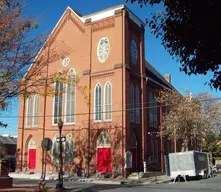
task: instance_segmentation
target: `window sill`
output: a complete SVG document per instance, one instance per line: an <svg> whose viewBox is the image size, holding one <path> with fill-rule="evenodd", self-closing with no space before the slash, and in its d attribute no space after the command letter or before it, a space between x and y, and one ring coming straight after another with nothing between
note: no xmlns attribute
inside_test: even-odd
<svg viewBox="0 0 221 192"><path fill-rule="evenodd" d="M37 127L25 127L25 129L30 129L30 130L39 128Z"/></svg>
<svg viewBox="0 0 221 192"><path fill-rule="evenodd" d="M75 125L77 123L74 122L72 123L64 123L64 126Z"/></svg>
<svg viewBox="0 0 221 192"><path fill-rule="evenodd" d="M102 122L107 123L113 122L112 121L112 119L108 120L105 120Z"/></svg>
<svg viewBox="0 0 221 192"><path fill-rule="evenodd" d="M95 120L92 122L98 124L99 123L103 123L103 121L101 120Z"/></svg>

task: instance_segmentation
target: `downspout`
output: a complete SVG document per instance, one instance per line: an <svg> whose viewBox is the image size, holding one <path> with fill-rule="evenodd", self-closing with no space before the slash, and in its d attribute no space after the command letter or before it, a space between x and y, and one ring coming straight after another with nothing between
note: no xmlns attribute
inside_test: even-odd
<svg viewBox="0 0 221 192"><path fill-rule="evenodd" d="M47 59L46 74L45 86L44 99L44 110L43 125L43 138L41 139L44 139L45 135L45 131L46 117L46 113L47 97L47 90L48 84L47 86L48 82L48 76L49 60L49 56L50 46L48 43L48 54ZM45 160L44 150L42 150L42 177L43 179L44 172L44 163L46 164ZM46 166L45 164L45 168Z"/></svg>
<svg viewBox="0 0 221 192"><path fill-rule="evenodd" d="M140 45L140 59L141 63L140 61L141 73L141 92L142 90L141 95L141 119L142 117L141 122L141 130L142 136L141 135L142 154L143 164L144 166L145 158L145 129L144 112L144 78L143 80L144 74L144 65L143 67L144 63L144 27L142 24L142 35Z"/></svg>
<svg viewBox="0 0 221 192"><path fill-rule="evenodd" d="M125 46L125 9L121 10L123 11L122 14L123 12L122 21L122 176L124 179L124 76L125 60L125 54L124 50ZM126 134L125 136L125 145L126 143Z"/></svg>
<svg viewBox="0 0 221 192"><path fill-rule="evenodd" d="M163 117L162 104L160 104L160 150L161 164L161 172L165 171L164 170L164 154L163 156L164 152L163 137L162 122L163 118L162 120Z"/></svg>
<svg viewBox="0 0 221 192"><path fill-rule="evenodd" d="M24 153L23 155L24 148L23 150L24 144L24 130L25 120L25 116L26 102L26 79L25 82L25 87L24 91L25 90L24 94L23 105L23 110L22 125L22 133L21 148L21 162L20 169L22 172L23 165L22 167L23 161L23 157Z"/></svg>
<svg viewBox="0 0 221 192"><path fill-rule="evenodd" d="M90 131L91 125L90 127L91 123L91 70L92 62L91 64L92 58L91 59L92 55L92 25L90 28L90 55L89 59L90 59L89 63L90 67L89 80L89 111L88 115L89 113L88 122L88 154L89 156L90 148L90 139L91 131L90 133L91 129ZM89 178L90 162L88 158L87 167L87 174L89 175L87 175Z"/></svg>

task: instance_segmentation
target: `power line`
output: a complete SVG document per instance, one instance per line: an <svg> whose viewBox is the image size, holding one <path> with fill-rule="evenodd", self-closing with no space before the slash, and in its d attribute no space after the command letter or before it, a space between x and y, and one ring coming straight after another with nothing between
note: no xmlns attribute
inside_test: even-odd
<svg viewBox="0 0 221 192"><path fill-rule="evenodd" d="M97 112L85 113L78 113L66 115L61 115L61 117L73 116L73 115L75 116L92 115L109 113L115 113L125 111L136 111L138 109L148 109L152 108L169 107L177 104L165 104L163 105L159 105L143 107L138 107L130 108L123 110L122 109L107 111L102 111L98 113ZM218 98L215 98L199 100L197 101L203 102L215 100L220 100L221 98L221 97L216 97ZM1 115L1 117L8 118L23 118L23 116L5 116ZM45 116L32 116L34 115L30 116L30 117L36 117L40 118ZM44 117L54 117L54 115L47 115ZM29 117L29 116L25 115L26 118ZM190 102L192 101L187 101Z"/></svg>

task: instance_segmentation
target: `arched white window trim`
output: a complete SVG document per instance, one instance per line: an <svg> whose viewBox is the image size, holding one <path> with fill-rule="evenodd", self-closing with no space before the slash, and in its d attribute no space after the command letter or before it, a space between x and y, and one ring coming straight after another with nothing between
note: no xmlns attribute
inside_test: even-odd
<svg viewBox="0 0 221 192"><path fill-rule="evenodd" d="M130 122L134 123L135 121L135 113L134 115L135 109L134 111L135 105L134 107L135 101L134 86L131 82L130 87Z"/></svg>
<svg viewBox="0 0 221 192"><path fill-rule="evenodd" d="M38 115L39 111L39 99L40 99L38 94L35 94L34 98L33 107L33 115L32 126L34 127L38 127L38 117L39 113Z"/></svg>
<svg viewBox="0 0 221 192"><path fill-rule="evenodd" d="M52 125L54 126L58 124L56 123L54 123L55 118L54 114L55 106L55 94L53 97L53 104L52 119ZM57 76L64 74L61 72L63 71L59 71L57 74ZM63 94L61 96L62 98L62 102L61 100L62 106L62 111L63 109ZM54 83L54 91L56 88L56 80ZM61 113L61 120L62 118L62 114L64 113ZM62 86L63 88L63 83Z"/></svg>
<svg viewBox="0 0 221 192"><path fill-rule="evenodd" d="M70 108L71 113L72 113L74 114L70 114L70 116L70 118L73 120L68 119L67 115L68 115L67 112L67 104L68 100L67 102L68 96L68 84L66 84L66 89L65 93L66 91L65 98L65 113L64 120L65 124L75 124L76 118L75 120L76 116L74 115L76 112L76 71L72 68L70 68L68 72L68 77L66 78L70 78L70 77L74 79L73 85L71 85L75 87L74 88L73 92L74 95L72 99L75 100L71 102L71 105L68 105L73 107L73 112Z"/></svg>
<svg viewBox="0 0 221 192"><path fill-rule="evenodd" d="M74 160L75 153L74 155L75 149L75 144L74 139L72 133L71 134L70 132L66 134L66 140L64 144L64 162L67 163L72 163Z"/></svg>
<svg viewBox="0 0 221 192"><path fill-rule="evenodd" d="M26 115L26 127L31 127L32 123L33 108L33 103L32 96L29 96L27 100L27 105L26 110L27 108Z"/></svg>
<svg viewBox="0 0 221 192"><path fill-rule="evenodd" d="M110 148L111 146L111 139L109 135L106 131L102 131L97 138L96 145L97 148Z"/></svg>
<svg viewBox="0 0 221 192"><path fill-rule="evenodd" d="M112 121L112 85L110 81L107 81L104 86L104 97L103 104L104 102L103 111L104 111L103 115L104 121ZM105 97L108 95L106 95L108 87L109 88L110 88L109 103L107 100L109 99Z"/></svg>
<svg viewBox="0 0 221 192"><path fill-rule="evenodd" d="M102 120L102 87L100 83L99 82L95 85L94 92L94 122L101 122ZM100 86L101 92L100 99L99 97L100 101L100 105L97 106L96 103L96 95L97 97L96 93L96 89L99 85ZM95 115L97 115L96 110L96 106L98 108L99 106L100 110L100 114L99 112L98 116Z"/></svg>

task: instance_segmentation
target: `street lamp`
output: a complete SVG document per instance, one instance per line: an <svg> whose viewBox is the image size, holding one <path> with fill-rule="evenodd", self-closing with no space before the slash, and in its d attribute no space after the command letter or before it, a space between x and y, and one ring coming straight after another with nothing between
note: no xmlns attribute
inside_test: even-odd
<svg viewBox="0 0 221 192"><path fill-rule="evenodd" d="M56 186L56 189L62 189L63 187L63 165L62 150L62 145L61 134L63 126L63 121L61 120L58 122L59 136L60 151L59 156L59 167L58 178L58 182Z"/></svg>

